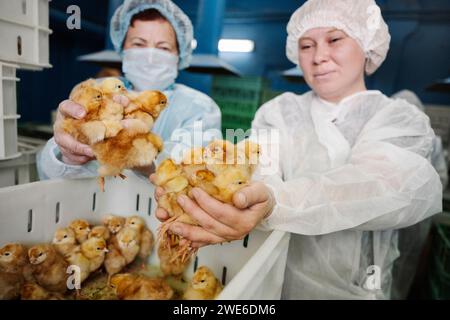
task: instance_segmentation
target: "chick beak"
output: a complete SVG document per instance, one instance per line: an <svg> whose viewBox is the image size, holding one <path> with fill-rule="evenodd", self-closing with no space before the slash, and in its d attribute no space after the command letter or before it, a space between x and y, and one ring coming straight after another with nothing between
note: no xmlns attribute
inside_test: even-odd
<svg viewBox="0 0 450 320"><path fill-rule="evenodd" d="M103 251L106 253L110 252L109 251L106 247Z"/></svg>

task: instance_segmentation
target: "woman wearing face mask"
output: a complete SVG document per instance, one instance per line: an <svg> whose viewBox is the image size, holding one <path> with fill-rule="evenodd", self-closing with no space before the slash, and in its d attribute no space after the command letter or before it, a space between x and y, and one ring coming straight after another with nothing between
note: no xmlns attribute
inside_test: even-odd
<svg viewBox="0 0 450 320"><path fill-rule="evenodd" d="M164 140L164 151L157 157L157 162L173 154L180 154L183 149L192 146L185 138L180 141L180 136L189 137L192 141L195 132L209 130L208 139L221 138L220 128L221 118L219 109L213 100L204 94L186 86L175 83L179 70L188 67L192 53L191 43L193 38L193 27L188 17L171 0L126 0L116 11L112 18L110 32L112 41L116 50L123 58L122 70L125 77L121 78L127 89L136 91L149 90L161 90L168 97L168 105L156 121L152 130ZM49 140L46 146L38 155L38 170L41 179L65 177L84 177L96 175L98 166L90 147L81 143L59 129L59 124L66 117L81 118L85 115L81 106L67 100L59 105L53 138ZM153 166L137 169L147 176L154 170ZM117 96L116 100L126 106L129 101L124 97ZM209 140L200 143L207 144Z"/></svg>
<svg viewBox="0 0 450 320"><path fill-rule="evenodd" d="M196 202L181 196L177 199L184 210L198 222L201 228L174 222L170 227L171 231L191 240L194 247L241 239L260 223L261 227L291 232L282 297L288 299L389 299L391 295L392 267L398 256L398 229L413 225L442 210L442 187L438 175L430 162L434 134L426 115L404 100L389 98L380 92L365 89L364 74L370 75L382 64L388 52L390 37L388 29L374 0L309 0L293 14L287 27L288 34L286 50L289 60L300 65L311 91L301 95L286 93L270 101L259 109L252 124L252 135L258 135L260 129L277 131L279 139L266 142L260 140L262 162L258 170L260 181L252 183L233 196L234 206L221 203L199 189L192 189ZM161 220L168 219L168 213L159 207L155 215ZM163 190L157 188L155 196L160 197Z"/></svg>

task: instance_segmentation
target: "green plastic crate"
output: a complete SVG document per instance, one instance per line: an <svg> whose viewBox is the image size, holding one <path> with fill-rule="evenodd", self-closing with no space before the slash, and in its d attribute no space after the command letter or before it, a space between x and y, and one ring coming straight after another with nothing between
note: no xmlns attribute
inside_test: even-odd
<svg viewBox="0 0 450 320"><path fill-rule="evenodd" d="M261 77L241 77L219 76L215 76L212 83L211 96L220 107L222 114L222 131L225 136L225 129L242 129L245 131L251 127L251 123L257 110L261 106L263 94L267 89L268 85L268 81Z"/></svg>
<svg viewBox="0 0 450 320"><path fill-rule="evenodd" d="M222 112L236 114L236 115L241 114L247 117L252 116L261 104L262 94L267 87L267 82L264 78L258 77L241 77L219 76L214 77L211 92L211 96L221 108Z"/></svg>
<svg viewBox="0 0 450 320"><path fill-rule="evenodd" d="M276 91L269 89L267 89L263 91L261 100L261 104L263 104L269 101L282 94L284 92L280 91Z"/></svg>

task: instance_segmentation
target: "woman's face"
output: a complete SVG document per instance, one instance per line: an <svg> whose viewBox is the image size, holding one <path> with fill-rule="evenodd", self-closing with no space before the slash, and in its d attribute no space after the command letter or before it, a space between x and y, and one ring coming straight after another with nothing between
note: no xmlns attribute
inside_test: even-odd
<svg viewBox="0 0 450 320"><path fill-rule="evenodd" d="M124 43L123 50L134 48L156 48L164 50L178 56L176 34L170 23L165 20L160 19L156 20L150 21L135 20L134 25L130 25Z"/></svg>
<svg viewBox="0 0 450 320"><path fill-rule="evenodd" d="M361 48L355 40L342 31L334 28L315 28L307 31L299 40L299 64L304 74L305 79L308 84L318 96L325 100L337 103L345 97L357 92L366 90L364 80L365 55Z"/></svg>

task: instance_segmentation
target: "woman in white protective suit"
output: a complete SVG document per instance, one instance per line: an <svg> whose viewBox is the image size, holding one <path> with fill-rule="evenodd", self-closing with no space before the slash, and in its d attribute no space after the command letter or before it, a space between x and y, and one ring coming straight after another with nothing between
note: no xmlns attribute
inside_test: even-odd
<svg viewBox="0 0 450 320"><path fill-rule="evenodd" d="M178 199L185 210L198 221L201 227L195 227L177 223L171 224L172 231L192 241L196 247L242 238L256 226L290 232L291 236L282 295L283 299L390 299L393 264L399 254L397 249L398 229L412 225L441 211L442 188L438 175L429 161L434 134L427 116L406 101L390 99L380 92L366 90L364 74L371 75L385 60L391 36L374 0L309 0L293 14L287 27L288 33L286 51L289 59L300 66L311 91L301 95L285 93L263 105L258 111L252 124L252 136L256 136L264 129L279 132L279 141L260 141L263 160L257 171L259 179L233 196L234 206L220 203L197 188L193 190L196 203L183 196ZM161 221L167 219L167 212L159 208L156 214ZM160 196L164 190L156 189L156 197Z"/></svg>

